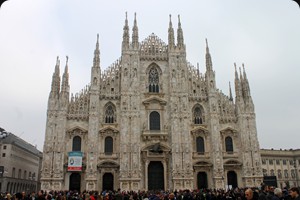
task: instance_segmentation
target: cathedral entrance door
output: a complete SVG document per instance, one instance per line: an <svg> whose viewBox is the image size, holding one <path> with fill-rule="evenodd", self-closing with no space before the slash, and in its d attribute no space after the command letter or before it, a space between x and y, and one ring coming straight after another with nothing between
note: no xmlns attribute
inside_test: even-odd
<svg viewBox="0 0 300 200"><path fill-rule="evenodd" d="M206 188L208 187L207 182L207 176L206 172L198 172L197 177L197 185L198 189Z"/></svg>
<svg viewBox="0 0 300 200"><path fill-rule="evenodd" d="M148 166L148 190L164 190L164 169L162 163L159 161L151 161Z"/></svg>
<svg viewBox="0 0 300 200"><path fill-rule="evenodd" d="M227 176L227 180L228 186L230 185L234 188L238 187L237 180L237 176L236 172L232 171L228 171Z"/></svg>
<svg viewBox="0 0 300 200"><path fill-rule="evenodd" d="M103 181L102 186L103 186L102 190L104 191L105 190L112 190L114 189L113 184L114 186L114 182L113 180L114 178L112 173L105 173L103 176Z"/></svg>
<svg viewBox="0 0 300 200"><path fill-rule="evenodd" d="M73 173L70 175L69 184L69 190L78 190L76 191L80 192L80 189L81 177L79 173Z"/></svg>

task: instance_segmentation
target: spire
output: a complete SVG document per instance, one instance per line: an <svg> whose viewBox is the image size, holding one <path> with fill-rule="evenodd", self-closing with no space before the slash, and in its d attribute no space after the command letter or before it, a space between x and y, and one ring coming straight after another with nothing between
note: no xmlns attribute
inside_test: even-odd
<svg viewBox="0 0 300 200"><path fill-rule="evenodd" d="M136 12L134 15L134 25L132 31L133 31L132 38L132 47L135 49L137 49L139 46L138 30L136 16Z"/></svg>
<svg viewBox="0 0 300 200"><path fill-rule="evenodd" d="M129 47L129 29L127 17L127 11L126 14L125 24L123 28L123 36L122 49L128 49Z"/></svg>
<svg viewBox="0 0 300 200"><path fill-rule="evenodd" d="M243 70L243 86L244 94L246 97L250 97L251 96L250 93L250 89L249 84L245 70L244 63L242 64Z"/></svg>
<svg viewBox="0 0 300 200"><path fill-rule="evenodd" d="M197 61L197 76L200 77L200 73L199 64Z"/></svg>
<svg viewBox="0 0 300 200"><path fill-rule="evenodd" d="M169 23L168 36L168 42L169 48L173 48L175 46L174 37L174 30L172 26L171 15L170 13L169 17L170 19Z"/></svg>
<svg viewBox="0 0 300 200"><path fill-rule="evenodd" d="M184 46L183 31L181 27L180 16L179 14L178 17L178 22L177 37L177 46L180 48L184 47Z"/></svg>
<svg viewBox="0 0 300 200"><path fill-rule="evenodd" d="M235 90L236 98L240 98L241 96L240 82L237 70L236 63L234 63L235 71Z"/></svg>
<svg viewBox="0 0 300 200"><path fill-rule="evenodd" d="M209 51L208 42L206 38L206 71L212 71L212 61L211 56Z"/></svg>
<svg viewBox="0 0 300 200"><path fill-rule="evenodd" d="M99 34L97 34L97 38L96 47L94 51L94 55L93 64L91 71L91 82L93 87L96 87L92 89L98 88L97 87L99 83L101 74L100 63L100 58L99 41Z"/></svg>
<svg viewBox="0 0 300 200"><path fill-rule="evenodd" d="M241 67L239 67L240 77L241 83L243 80L243 75L242 77Z"/></svg>
<svg viewBox="0 0 300 200"><path fill-rule="evenodd" d="M66 56L66 64L62 79L62 92L69 92L69 80L68 65L68 56Z"/></svg>
<svg viewBox="0 0 300 200"><path fill-rule="evenodd" d="M99 34L97 34L97 38L96 47L94 51L93 67L100 68L100 56L99 41Z"/></svg>
<svg viewBox="0 0 300 200"><path fill-rule="evenodd" d="M229 100L232 101L233 101L232 92L231 87L231 83L229 81Z"/></svg>
<svg viewBox="0 0 300 200"><path fill-rule="evenodd" d="M245 70L244 63L242 63L243 72L243 76L246 81L247 77Z"/></svg>
<svg viewBox="0 0 300 200"><path fill-rule="evenodd" d="M56 64L54 73L53 74L52 79L52 83L51 88L50 97L57 97L60 91L60 66L59 68L60 64L60 61L58 55L57 57Z"/></svg>

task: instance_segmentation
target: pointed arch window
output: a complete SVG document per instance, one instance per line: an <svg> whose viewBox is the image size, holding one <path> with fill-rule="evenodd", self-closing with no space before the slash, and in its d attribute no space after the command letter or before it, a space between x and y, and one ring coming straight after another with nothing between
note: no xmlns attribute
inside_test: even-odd
<svg viewBox="0 0 300 200"><path fill-rule="evenodd" d="M154 111L150 113L150 130L160 130L160 114L156 111Z"/></svg>
<svg viewBox="0 0 300 200"><path fill-rule="evenodd" d="M225 146L226 152L230 153L231 152L232 154L233 150L233 142L231 137L229 136L228 135L225 139Z"/></svg>
<svg viewBox="0 0 300 200"><path fill-rule="evenodd" d="M113 153L113 138L109 136L105 138L105 145L104 149L105 148L104 150L105 154L110 155Z"/></svg>
<svg viewBox="0 0 300 200"><path fill-rule="evenodd" d="M149 75L149 92L155 93L159 93L159 74L157 68L154 66L150 68Z"/></svg>
<svg viewBox="0 0 300 200"><path fill-rule="evenodd" d="M73 138L72 151L81 151L81 137L77 136L76 136Z"/></svg>
<svg viewBox="0 0 300 200"><path fill-rule="evenodd" d="M116 120L115 114L115 110L112 104L108 104L106 107L105 112L105 123L114 123Z"/></svg>
<svg viewBox="0 0 300 200"><path fill-rule="evenodd" d="M196 138L196 147L197 153L204 154L205 150L204 144L204 140L203 137L200 136Z"/></svg>
<svg viewBox="0 0 300 200"><path fill-rule="evenodd" d="M204 120L203 119L203 114L200 107L198 106L196 107L195 107L193 112L194 124L203 124Z"/></svg>

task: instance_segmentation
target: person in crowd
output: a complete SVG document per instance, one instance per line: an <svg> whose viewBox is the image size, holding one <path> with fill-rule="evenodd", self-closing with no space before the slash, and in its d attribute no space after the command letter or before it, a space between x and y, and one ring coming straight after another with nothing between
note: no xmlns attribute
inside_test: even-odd
<svg viewBox="0 0 300 200"><path fill-rule="evenodd" d="M43 190L39 190L37 196L37 200L46 200L45 195Z"/></svg>
<svg viewBox="0 0 300 200"><path fill-rule="evenodd" d="M22 198L22 194L19 192L15 194L15 200L21 200Z"/></svg>
<svg viewBox="0 0 300 200"><path fill-rule="evenodd" d="M259 200L267 200L268 190L268 186L264 184L262 186L261 184L261 189L259 193Z"/></svg>
<svg viewBox="0 0 300 200"><path fill-rule="evenodd" d="M272 199L274 195L274 186L270 186L268 190L267 199L268 200L272 200Z"/></svg>
<svg viewBox="0 0 300 200"><path fill-rule="evenodd" d="M274 197L273 195L272 200L281 200L282 198L282 190L279 188L275 188L274 191Z"/></svg>
<svg viewBox="0 0 300 200"><path fill-rule="evenodd" d="M246 200L258 200L254 198L253 191L251 188L247 188L249 189L246 189L245 194Z"/></svg>
<svg viewBox="0 0 300 200"><path fill-rule="evenodd" d="M292 199L293 200L300 200L299 192L299 188L295 187L293 187L289 189L289 193Z"/></svg>

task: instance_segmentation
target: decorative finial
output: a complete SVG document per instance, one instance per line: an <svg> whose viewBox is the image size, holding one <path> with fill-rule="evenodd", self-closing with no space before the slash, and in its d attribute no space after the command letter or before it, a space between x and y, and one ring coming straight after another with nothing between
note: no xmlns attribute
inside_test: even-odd
<svg viewBox="0 0 300 200"><path fill-rule="evenodd" d="M208 41L206 37L205 41L206 39L206 51L208 55L209 53Z"/></svg>
<svg viewBox="0 0 300 200"><path fill-rule="evenodd" d="M59 56L57 56L56 65L59 65L60 63Z"/></svg>
<svg viewBox="0 0 300 200"><path fill-rule="evenodd" d="M237 71L236 63L234 63L235 71Z"/></svg>
<svg viewBox="0 0 300 200"><path fill-rule="evenodd" d="M134 18L136 21L136 11L134 14Z"/></svg>
<svg viewBox="0 0 300 200"><path fill-rule="evenodd" d="M169 14L169 17L171 23L171 14Z"/></svg>
<svg viewBox="0 0 300 200"><path fill-rule="evenodd" d="M68 63L68 56L66 56L66 66Z"/></svg>
<svg viewBox="0 0 300 200"><path fill-rule="evenodd" d="M180 24L180 15L178 15L178 20Z"/></svg>
<svg viewBox="0 0 300 200"><path fill-rule="evenodd" d="M233 101L232 93L231 88L231 82L229 80L229 100L232 101Z"/></svg>
<svg viewBox="0 0 300 200"><path fill-rule="evenodd" d="M125 12L126 18L127 21L127 11Z"/></svg>
<svg viewBox="0 0 300 200"><path fill-rule="evenodd" d="M99 42L99 32L97 35L97 42Z"/></svg>

